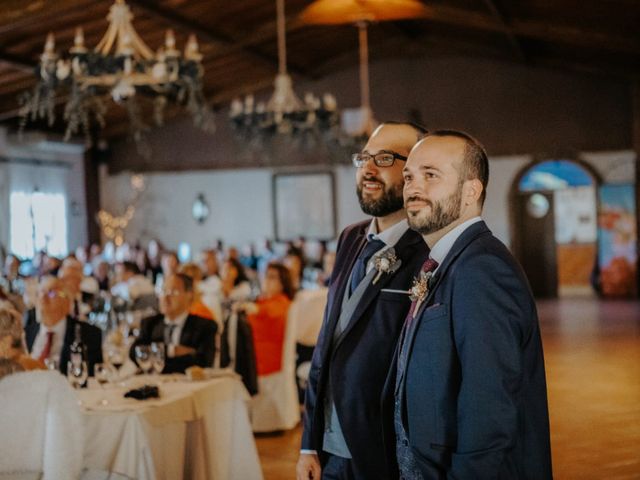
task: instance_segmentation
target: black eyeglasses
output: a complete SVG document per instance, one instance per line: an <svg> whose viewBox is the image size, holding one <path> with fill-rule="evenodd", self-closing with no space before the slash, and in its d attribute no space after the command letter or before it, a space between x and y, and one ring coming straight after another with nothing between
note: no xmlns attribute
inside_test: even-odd
<svg viewBox="0 0 640 480"><path fill-rule="evenodd" d="M408 157L392 152L381 152L374 155L363 153L356 153L352 155L352 162L356 168L362 168L368 161L373 160L376 166L381 167L389 167L393 165L396 159L406 161Z"/></svg>

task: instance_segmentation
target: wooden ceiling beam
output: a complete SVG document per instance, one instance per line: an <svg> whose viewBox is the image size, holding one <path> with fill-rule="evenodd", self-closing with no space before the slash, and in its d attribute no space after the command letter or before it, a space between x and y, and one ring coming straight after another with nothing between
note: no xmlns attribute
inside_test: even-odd
<svg viewBox="0 0 640 480"><path fill-rule="evenodd" d="M154 1L146 0L129 0L129 3L166 22L188 32L192 32L202 39L206 41L225 46L232 46L238 42L238 40L184 16L172 9L163 6ZM267 63L276 69L278 64L278 59L271 55L263 53L250 45L243 44L237 49L242 53L246 54L253 58ZM307 72L296 67L289 65L291 72L307 78Z"/></svg>
<svg viewBox="0 0 640 480"><path fill-rule="evenodd" d="M482 0L496 21L505 28L504 33L509 42L512 50L518 61L522 63L527 63L527 58L521 43L512 29L506 16L495 0Z"/></svg>
<svg viewBox="0 0 640 480"><path fill-rule="evenodd" d="M10 65L14 68L19 70L33 74L36 66L36 63L29 59L21 56L10 53L6 51L0 50L0 62L6 63Z"/></svg>
<svg viewBox="0 0 640 480"><path fill-rule="evenodd" d="M628 53L640 54L640 41L636 38L625 37L612 32L595 31L578 27L562 25L547 21L511 19L508 26L496 23L493 16L458 8L439 5L430 5L426 20L440 23L468 28L502 33L506 34L510 31L515 35L533 38L545 41L598 49L603 49Z"/></svg>

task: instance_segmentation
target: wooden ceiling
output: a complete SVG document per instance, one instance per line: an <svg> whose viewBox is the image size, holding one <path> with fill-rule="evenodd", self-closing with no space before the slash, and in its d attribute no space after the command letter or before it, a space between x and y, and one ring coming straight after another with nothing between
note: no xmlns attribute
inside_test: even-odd
<svg viewBox="0 0 640 480"><path fill-rule="evenodd" d="M640 0L423 0L429 12L425 19L377 24L370 28L371 60L404 56L415 58L454 55L480 56L537 67L558 68L586 74L640 79ZM275 0L127 0L135 16L134 26L145 42L154 50L162 44L166 28L174 29L179 48L183 47L189 33L195 33L199 40L205 71L205 94L214 107L225 106L233 97L271 86L277 69ZM0 122L15 126L18 109L17 95L35 84L34 72L47 32L55 32L57 51L68 51L72 44L76 26L84 27L86 46L95 46L106 30L106 17L113 0L2 0L0 12ZM354 26L323 27L302 25L297 16L312 0L288 0L286 4L287 20L288 69L298 80L315 79L357 64L357 35ZM104 137L115 138L127 132L126 112L114 105L110 109Z"/></svg>

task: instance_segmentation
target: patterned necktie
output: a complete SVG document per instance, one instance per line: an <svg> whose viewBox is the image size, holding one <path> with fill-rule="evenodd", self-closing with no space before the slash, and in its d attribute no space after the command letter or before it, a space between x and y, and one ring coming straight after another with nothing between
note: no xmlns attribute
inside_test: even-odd
<svg viewBox="0 0 640 480"><path fill-rule="evenodd" d="M369 240L355 262L352 272L350 286L350 292L353 293L366 275L366 267L371 257L385 246L384 242L378 239Z"/></svg>
<svg viewBox="0 0 640 480"><path fill-rule="evenodd" d="M53 342L54 333L53 331L49 331L45 334L47 335L45 345L39 357L39 361L42 362L50 356L51 350Z"/></svg>
<svg viewBox="0 0 640 480"><path fill-rule="evenodd" d="M437 261L429 257L423 264L420 271L425 273L434 272L439 265ZM424 301L428 294L428 290L424 298L418 299L412 301L408 315L406 321L408 325L413 318L415 311L418 307L418 303Z"/></svg>

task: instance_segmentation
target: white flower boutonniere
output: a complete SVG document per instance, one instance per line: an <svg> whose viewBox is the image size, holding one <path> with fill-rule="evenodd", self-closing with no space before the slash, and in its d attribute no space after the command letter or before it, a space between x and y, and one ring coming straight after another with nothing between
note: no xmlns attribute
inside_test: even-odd
<svg viewBox="0 0 640 480"><path fill-rule="evenodd" d="M411 301L415 303L414 313L418 311L422 302L425 300L429 292L430 280L434 272L425 272L421 271L414 279L411 289L409 290L410 296Z"/></svg>
<svg viewBox="0 0 640 480"><path fill-rule="evenodd" d="M383 274L391 274L398 270L402 262L396 255L393 246L378 253L373 257L374 263L374 267L377 272L372 282L373 284L377 283Z"/></svg>

